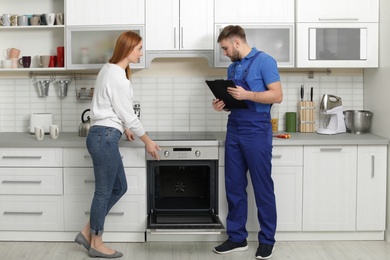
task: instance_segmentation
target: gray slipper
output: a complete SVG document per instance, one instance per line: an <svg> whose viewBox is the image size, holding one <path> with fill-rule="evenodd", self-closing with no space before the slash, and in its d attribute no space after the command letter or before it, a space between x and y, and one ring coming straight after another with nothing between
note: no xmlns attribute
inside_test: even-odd
<svg viewBox="0 0 390 260"><path fill-rule="evenodd" d="M118 258L123 256L124 255L120 252L116 251L112 254L105 254L100 252L96 250L91 247L90 246L88 254L90 258Z"/></svg>

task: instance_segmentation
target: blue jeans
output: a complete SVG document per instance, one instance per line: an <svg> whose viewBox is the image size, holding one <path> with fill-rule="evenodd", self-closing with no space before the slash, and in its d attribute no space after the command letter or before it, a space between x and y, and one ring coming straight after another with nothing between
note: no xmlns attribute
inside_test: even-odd
<svg viewBox="0 0 390 260"><path fill-rule="evenodd" d="M92 201L90 217L90 233L96 235L102 235L104 228L105 217L116 203L127 191L127 183L123 164L119 149L118 142L123 134L118 129L104 126L92 126L86 140L88 150L92 157L93 163L95 182L95 189L94 196Z"/></svg>

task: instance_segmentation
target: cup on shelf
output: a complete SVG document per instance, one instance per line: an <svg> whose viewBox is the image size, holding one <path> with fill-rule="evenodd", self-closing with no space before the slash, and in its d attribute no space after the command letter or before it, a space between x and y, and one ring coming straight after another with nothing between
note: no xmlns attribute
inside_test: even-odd
<svg viewBox="0 0 390 260"><path fill-rule="evenodd" d="M11 24L11 16L13 15L9 14L3 14L0 19L1 19L1 22L2 26L10 26Z"/></svg>
<svg viewBox="0 0 390 260"><path fill-rule="evenodd" d="M56 18L56 14L54 13L45 13L44 15L46 23L46 25L51 26L53 26Z"/></svg>
<svg viewBox="0 0 390 260"><path fill-rule="evenodd" d="M64 13L56 13L55 24L58 25L64 25Z"/></svg>
<svg viewBox="0 0 390 260"><path fill-rule="evenodd" d="M19 16L18 17L18 26L27 26L28 24L28 16L26 15L21 15Z"/></svg>
<svg viewBox="0 0 390 260"><path fill-rule="evenodd" d="M64 46L58 46L57 49L57 67L64 67Z"/></svg>
<svg viewBox="0 0 390 260"><path fill-rule="evenodd" d="M57 56L55 56L51 55L50 58L49 63L49 67L56 67L57 65Z"/></svg>
<svg viewBox="0 0 390 260"><path fill-rule="evenodd" d="M39 56L39 62L40 66L44 68L48 68L50 63L50 57L52 56L48 55L43 55Z"/></svg>
<svg viewBox="0 0 390 260"><path fill-rule="evenodd" d="M18 15L11 15L10 20L10 25L13 26L18 26Z"/></svg>
<svg viewBox="0 0 390 260"><path fill-rule="evenodd" d="M40 25L40 17L33 15L35 16L30 17L29 21L32 26L36 26Z"/></svg>
<svg viewBox="0 0 390 260"><path fill-rule="evenodd" d="M18 68L18 63L19 65L18 60L20 59L16 58L10 58L11 62L11 68L16 69L14 68Z"/></svg>
<svg viewBox="0 0 390 260"><path fill-rule="evenodd" d="M6 48L5 55L7 59L15 58L19 58L20 53L21 51L19 49L15 48L8 48L7 50Z"/></svg>
<svg viewBox="0 0 390 260"><path fill-rule="evenodd" d="M12 61L10 60L2 60L1 63L1 65L3 69L7 69L11 68L12 64Z"/></svg>
<svg viewBox="0 0 390 260"><path fill-rule="evenodd" d="M23 57L19 59L19 63L22 67L23 65L23 68L29 68L31 64L31 56L21 56Z"/></svg>

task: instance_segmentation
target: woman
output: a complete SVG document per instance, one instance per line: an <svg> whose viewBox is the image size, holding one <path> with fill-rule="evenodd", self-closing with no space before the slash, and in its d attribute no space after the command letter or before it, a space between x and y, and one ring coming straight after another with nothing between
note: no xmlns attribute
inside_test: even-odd
<svg viewBox="0 0 390 260"><path fill-rule="evenodd" d="M95 190L91 208L90 220L81 232L76 236L75 241L87 248L89 257L114 258L121 257L123 254L108 247L104 244L102 239L105 217L118 200L126 193L127 185L123 164L119 150L118 142L124 132L129 141L134 140L135 134L143 141L147 152L155 158L159 159L158 151L160 147L148 137L141 123L133 110L133 90L130 80L130 71L129 64L138 62L142 54L142 38L136 33L129 31L121 34L117 40L114 52L109 62L104 65L97 76L94 95L91 106L91 127L86 142L88 150L92 157L94 169L95 183Z"/></svg>

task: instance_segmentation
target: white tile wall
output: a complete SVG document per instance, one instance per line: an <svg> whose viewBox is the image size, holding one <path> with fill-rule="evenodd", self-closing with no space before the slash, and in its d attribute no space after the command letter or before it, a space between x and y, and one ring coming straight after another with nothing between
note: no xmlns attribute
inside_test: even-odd
<svg viewBox="0 0 390 260"><path fill-rule="evenodd" d="M132 81L135 93L135 100L140 101L141 109L141 119L147 131L225 131L227 112L217 112L212 109L211 103L213 96L204 81L213 78L205 77L134 77ZM93 87L94 79L75 79L70 82L67 97L62 98L58 96L58 88L54 81L50 85L48 97L38 97L36 86L33 79L23 79L1 78L0 83L0 132L28 132L30 114L34 112L53 112L54 120L63 132L77 132L81 119L82 112L89 107L90 101L81 101L76 99L76 88L84 87L88 88ZM344 110L351 109L363 109L363 76L346 76L316 75L312 80L305 76L301 76L286 72L281 74L284 96L284 100L279 106L279 128L282 132L285 128L284 118L285 112L292 111L297 113L300 96L300 86L304 84L306 92L305 96L308 100L310 87L314 87L314 100L316 104L316 116L318 126L318 104L323 94L333 94L342 98Z"/></svg>

